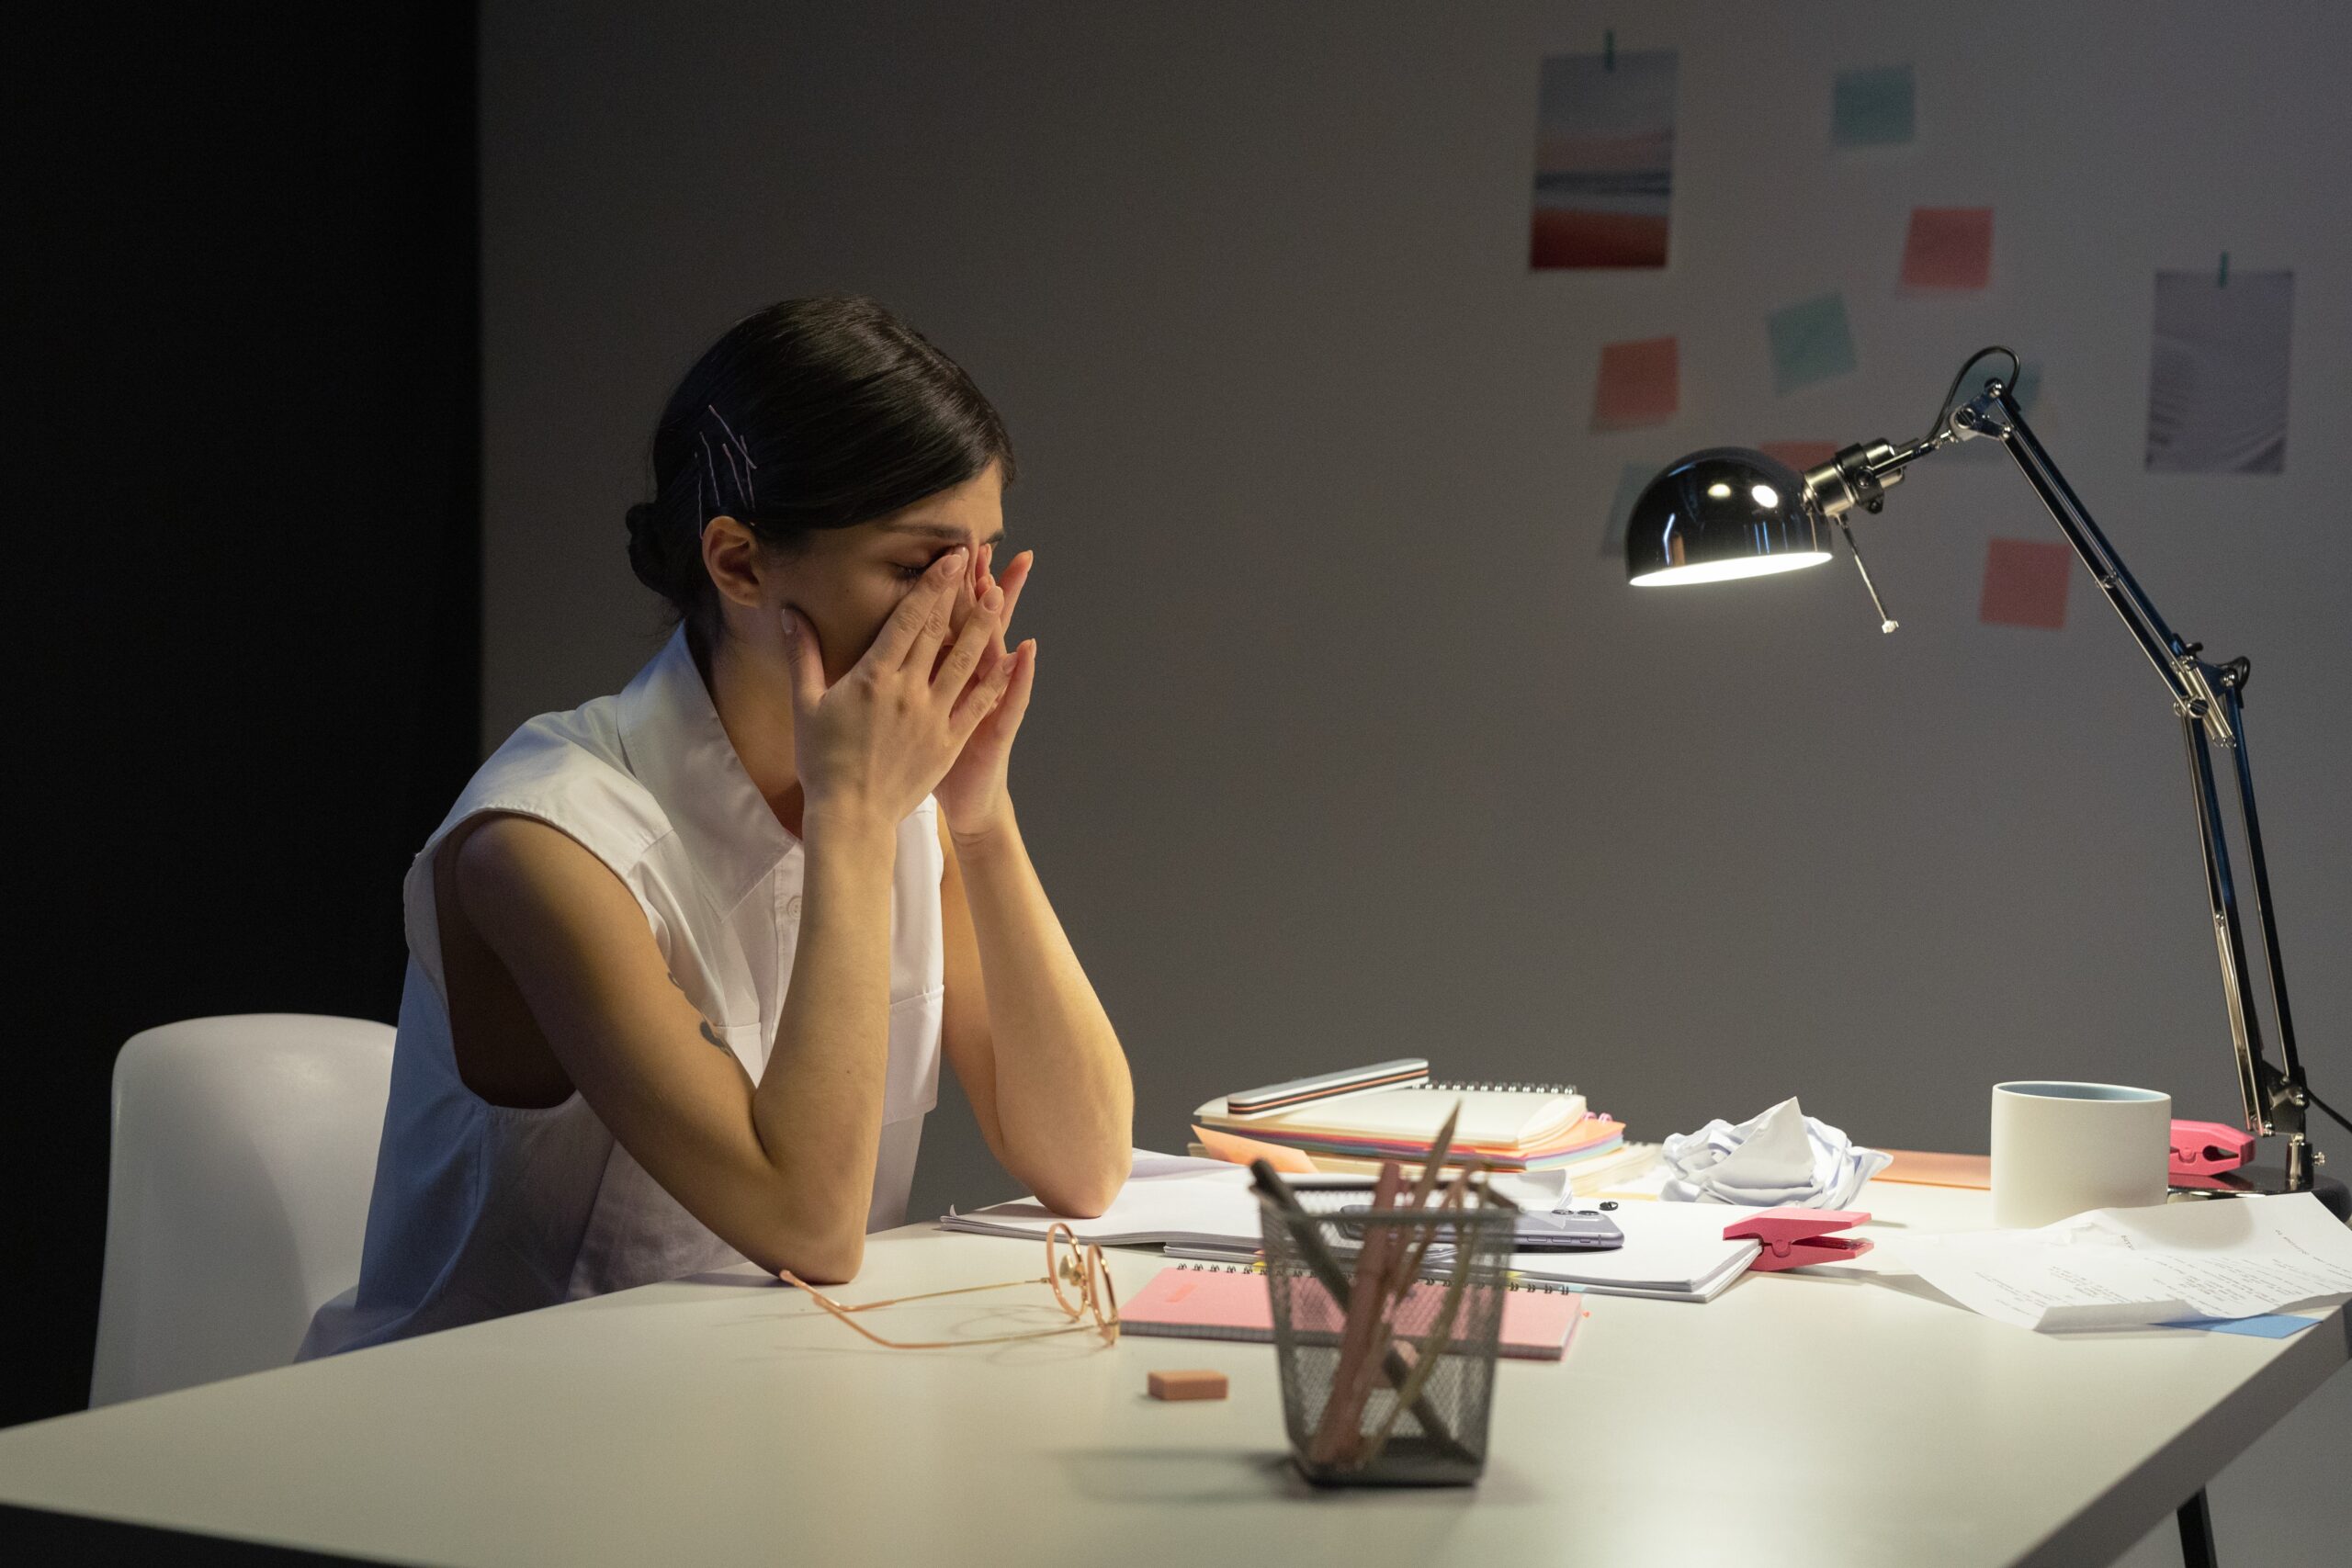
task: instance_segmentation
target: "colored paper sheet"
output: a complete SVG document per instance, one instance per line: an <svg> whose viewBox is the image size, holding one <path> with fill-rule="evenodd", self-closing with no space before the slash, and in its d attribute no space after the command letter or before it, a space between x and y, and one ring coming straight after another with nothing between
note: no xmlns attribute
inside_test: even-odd
<svg viewBox="0 0 2352 1568"><path fill-rule="evenodd" d="M1916 99L1913 66L1907 65L1837 72L1833 88L1832 142L1841 148L1909 143L1915 139Z"/></svg>
<svg viewBox="0 0 2352 1568"><path fill-rule="evenodd" d="M1531 268L1662 268L1667 265L1678 55L1672 50L1554 56L1542 61L1531 239Z"/></svg>
<svg viewBox="0 0 2352 1568"><path fill-rule="evenodd" d="M1990 208L1914 208L1902 262L1901 284L1909 288L1974 290L1988 287L1991 263L1993 213Z"/></svg>
<svg viewBox="0 0 2352 1568"><path fill-rule="evenodd" d="M1211 1157L1244 1166L1258 1158L1267 1159L1278 1172L1288 1174L1313 1174L1317 1168L1312 1160L1296 1149L1256 1140L1238 1134L1194 1125L1191 1129Z"/></svg>
<svg viewBox="0 0 2352 1568"><path fill-rule="evenodd" d="M2289 407L2289 371L2294 274L2273 272L2159 272L2155 278L2154 344L2145 467L2151 472L2282 473Z"/></svg>
<svg viewBox="0 0 2352 1568"><path fill-rule="evenodd" d="M1642 493L1666 465L1662 462L1629 462L1623 466L1616 491L1611 502L1603 536L1600 554L1604 558L1616 558L1622 562L1626 547L1626 525L1634 505Z"/></svg>
<svg viewBox="0 0 2352 1568"><path fill-rule="evenodd" d="M1802 475L1807 470L1829 462L1840 448L1836 443L1825 441L1782 441L1763 443L1758 450L1782 463Z"/></svg>
<svg viewBox="0 0 2352 1568"><path fill-rule="evenodd" d="M1832 293L1794 304L1772 313L1767 321L1777 393L1785 394L1855 370L1855 350L1841 294Z"/></svg>
<svg viewBox="0 0 2352 1568"><path fill-rule="evenodd" d="M2064 623L2073 561L2071 547L2065 543L1996 538L1989 543L1979 618L1984 623L2060 629Z"/></svg>
<svg viewBox="0 0 2352 1568"><path fill-rule="evenodd" d="M1668 337L1607 344L1602 347L1597 378L1592 427L1597 431L1631 429L1664 423L1674 415L1679 406L1678 340Z"/></svg>

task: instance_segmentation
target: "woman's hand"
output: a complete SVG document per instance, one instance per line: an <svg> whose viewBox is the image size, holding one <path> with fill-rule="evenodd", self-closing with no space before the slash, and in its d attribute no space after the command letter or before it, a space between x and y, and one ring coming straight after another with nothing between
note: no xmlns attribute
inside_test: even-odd
<svg viewBox="0 0 2352 1568"><path fill-rule="evenodd" d="M956 628L956 600L969 567L967 552L959 548L941 558L897 607L862 660L829 689L815 633L807 619L787 606L782 613L792 687L796 761L804 797L804 819L847 818L893 829L935 788L975 731L999 705L1013 681L1017 660L1000 657L985 671L982 663L1001 636L1003 594L983 595Z"/></svg>
<svg viewBox="0 0 2352 1568"><path fill-rule="evenodd" d="M971 613L972 620L989 619L993 631L981 680L1002 682L1001 697L978 721L934 789L952 835L967 843L985 836L1002 822L1010 812L1007 775L1010 748L1025 712L1034 684L1036 643L1032 638L1007 653L1002 636L1034 565L1034 551L1014 557L1001 582L990 572L992 547L984 546L975 581L978 596Z"/></svg>

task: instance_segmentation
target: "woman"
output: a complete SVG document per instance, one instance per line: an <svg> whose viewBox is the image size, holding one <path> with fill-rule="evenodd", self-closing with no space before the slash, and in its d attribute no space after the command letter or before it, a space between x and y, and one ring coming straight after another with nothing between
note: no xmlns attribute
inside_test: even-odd
<svg viewBox="0 0 2352 1568"><path fill-rule="evenodd" d="M1000 418L958 367L876 302L836 297L786 301L739 322L700 359L671 399L652 444L656 497L628 513L631 566L678 614L669 642L618 694L528 721L482 767L414 861L404 886L410 961L359 1283L318 1313L300 1354L321 1355L747 1259L820 1283L854 1276L866 1232L902 1223L923 1114L934 1105L939 1055L956 1068L990 1149L1012 1177L1065 1214L1100 1213L1128 1170L1133 1091L1121 1047L1039 885L1006 791L1007 761L1035 679L1035 641L1007 649L1003 631L1032 572L1031 551L993 570L1012 457Z"/></svg>

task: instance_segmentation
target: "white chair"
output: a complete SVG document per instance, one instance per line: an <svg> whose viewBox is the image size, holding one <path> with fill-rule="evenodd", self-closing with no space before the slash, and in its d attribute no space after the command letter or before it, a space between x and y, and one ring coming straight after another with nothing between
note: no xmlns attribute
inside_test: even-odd
<svg viewBox="0 0 2352 1568"><path fill-rule="evenodd" d="M91 1402L96 1406L289 1363L316 1307L356 1282L389 1084L395 1030L383 1023L321 1015L255 1014L194 1019L144 1031L126 1042L114 1066L108 1219Z"/></svg>

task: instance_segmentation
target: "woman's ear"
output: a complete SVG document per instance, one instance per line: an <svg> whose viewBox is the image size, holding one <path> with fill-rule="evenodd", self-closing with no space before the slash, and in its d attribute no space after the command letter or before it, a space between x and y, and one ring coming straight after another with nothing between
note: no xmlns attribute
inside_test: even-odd
<svg viewBox="0 0 2352 1568"><path fill-rule="evenodd" d="M765 565L761 544L747 525L730 515L721 514L708 520L700 540L703 562L721 598L751 610L761 608Z"/></svg>

